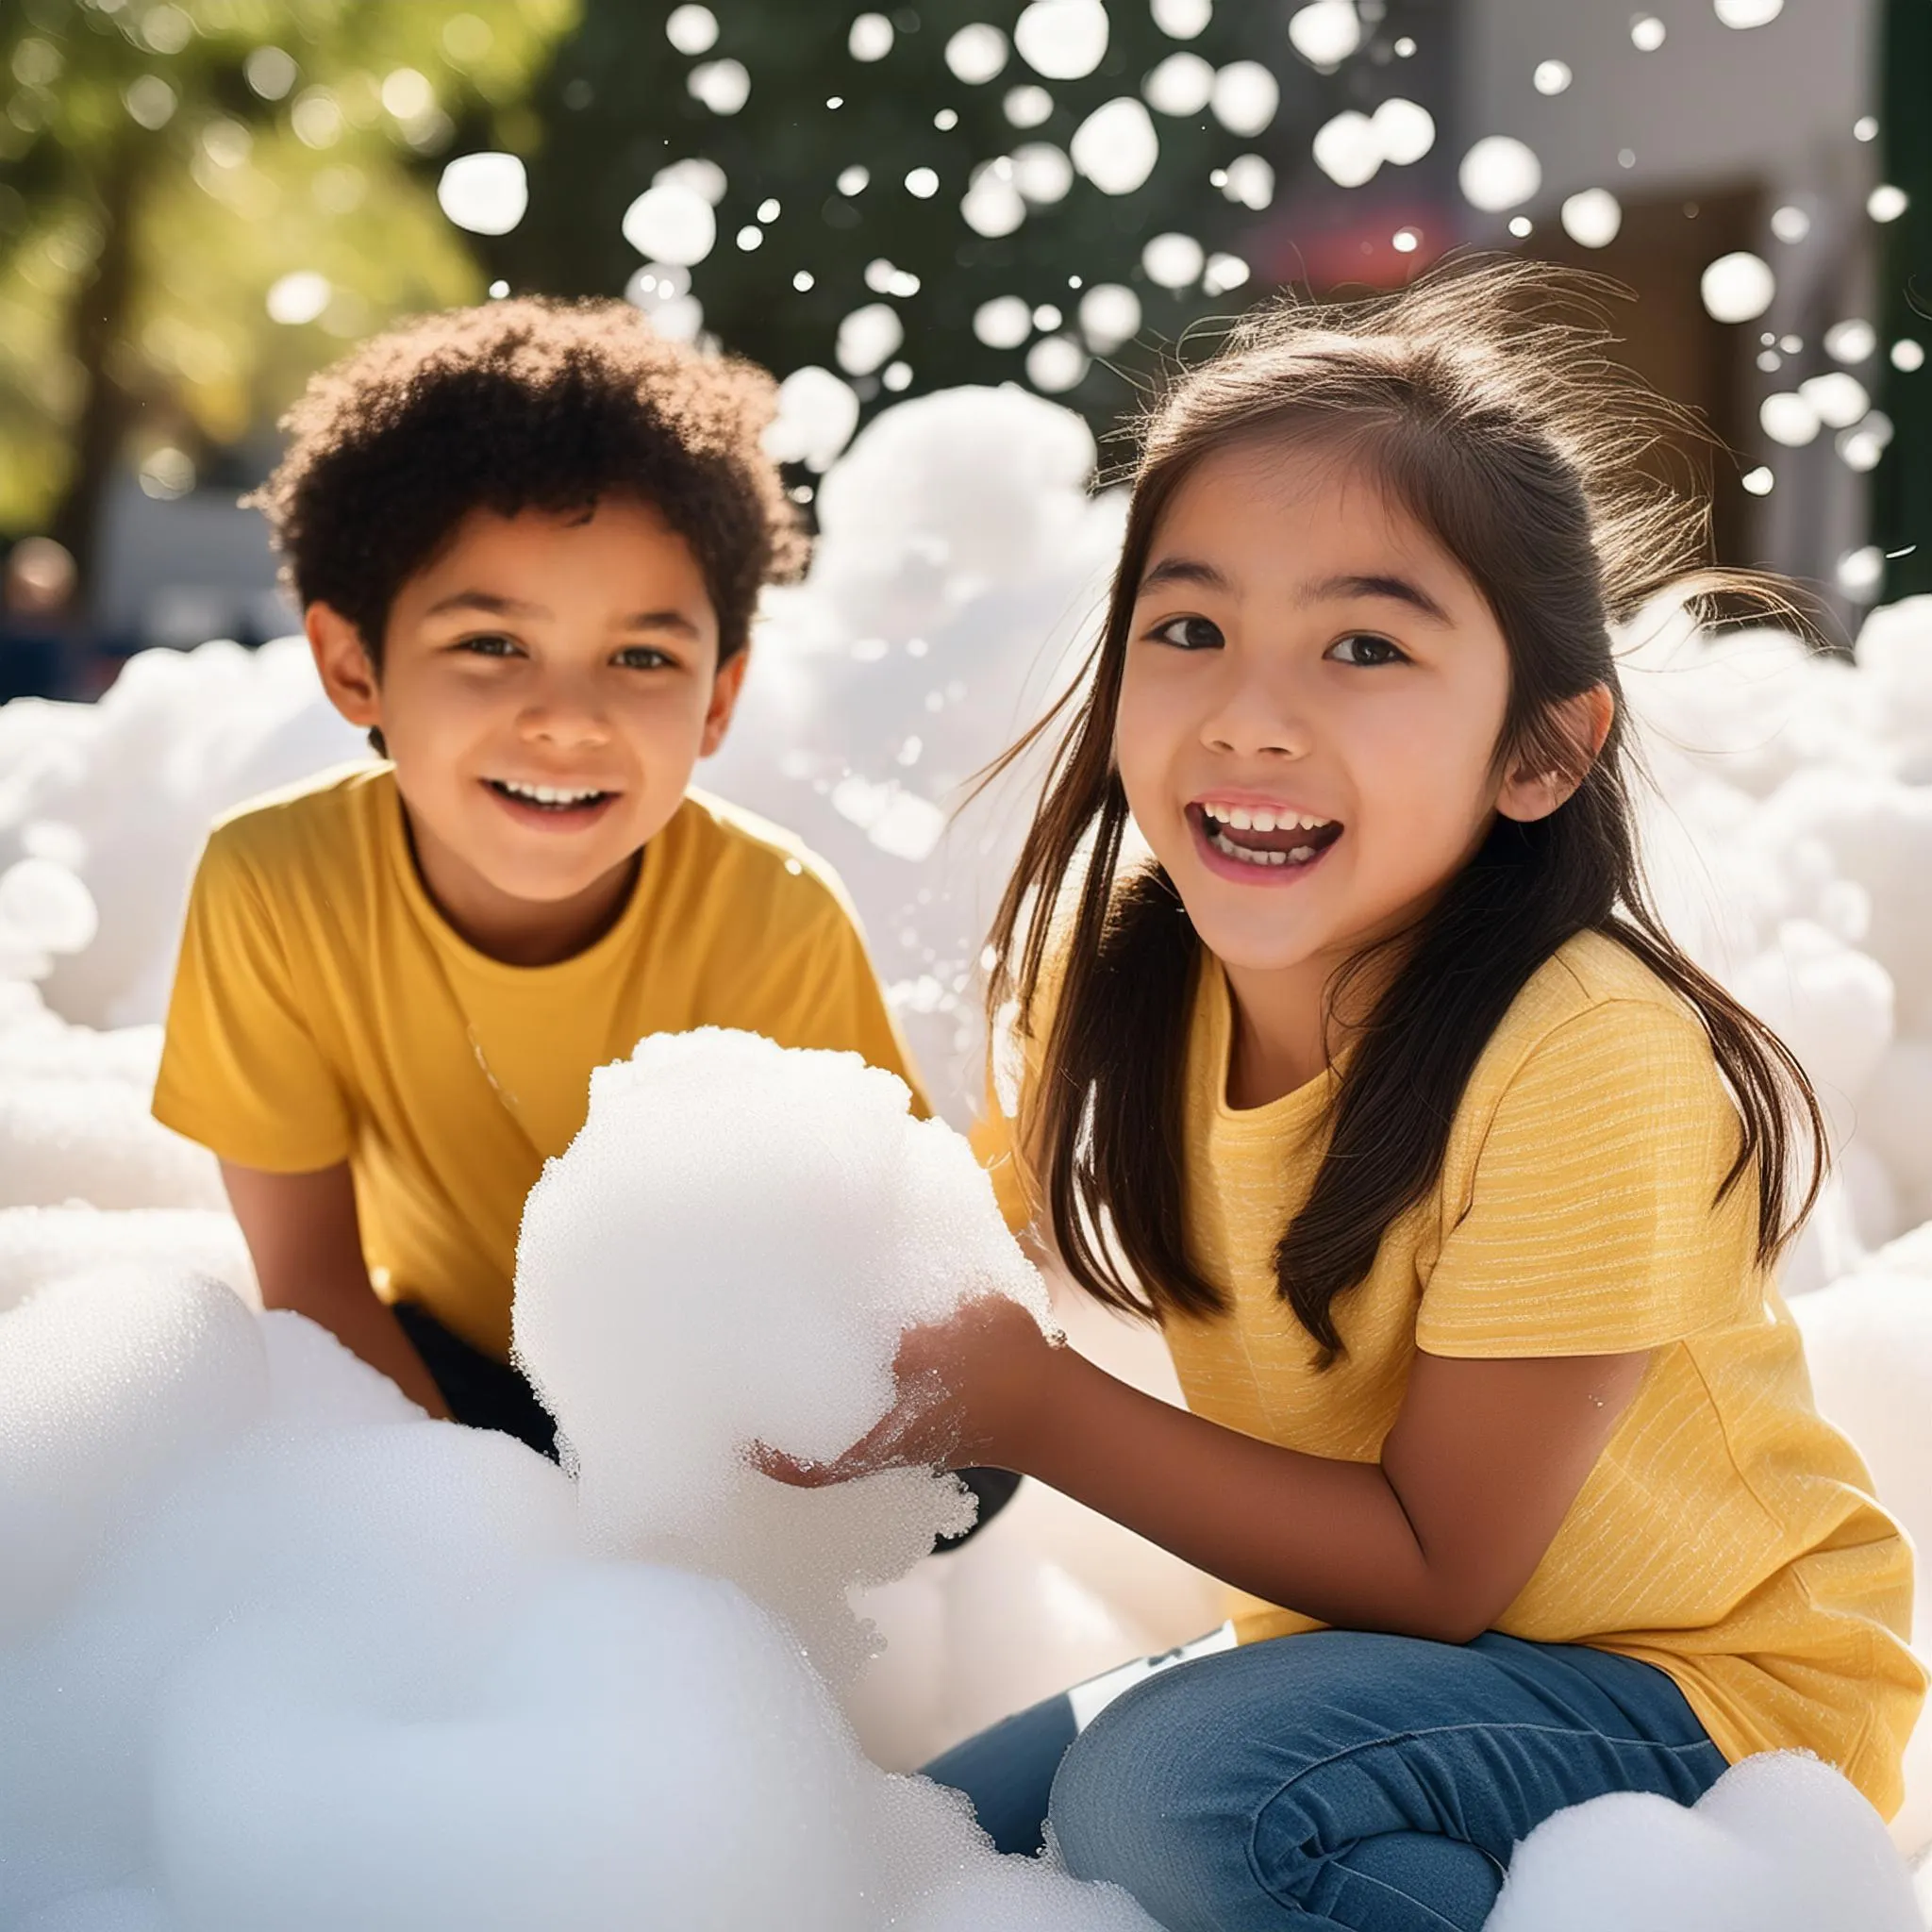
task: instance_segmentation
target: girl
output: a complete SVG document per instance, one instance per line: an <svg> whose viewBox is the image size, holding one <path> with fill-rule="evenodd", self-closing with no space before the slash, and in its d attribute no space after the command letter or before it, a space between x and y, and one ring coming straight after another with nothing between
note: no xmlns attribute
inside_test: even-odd
<svg viewBox="0 0 1932 1932"><path fill-rule="evenodd" d="M1853 1451L1813 1411L1797 1334L1770 1273L1819 1185L1820 1112L1790 1051L1676 949L1648 905L1636 858L1611 625L1662 591L1769 593L1692 568L1705 523L1644 473L1684 423L1603 354L1607 337L1554 271L1491 266L1354 308L1270 309L1170 392L1148 425L1110 608L995 930L994 1007L1014 1001L1026 1058L1010 1164L1076 1284L1162 1326L1190 1410L1141 1396L994 1304L907 1338L900 1374L922 1391L837 1474L896 1460L983 1461L1041 1477L1251 1594L1233 1646L1180 1663L1115 1698L1062 1697L968 1742L930 1769L966 1790L1008 1849L1035 1845L1047 1817L1074 1873L1122 1883L1171 1931L1474 1932L1491 1909L1514 1844L1556 1809L1619 1790L1692 1801L1741 1755L1798 1746L1831 1761L1889 1814L1924 1679L1908 1648L1910 1555ZM1152 858L1123 854L1130 816Z"/></svg>

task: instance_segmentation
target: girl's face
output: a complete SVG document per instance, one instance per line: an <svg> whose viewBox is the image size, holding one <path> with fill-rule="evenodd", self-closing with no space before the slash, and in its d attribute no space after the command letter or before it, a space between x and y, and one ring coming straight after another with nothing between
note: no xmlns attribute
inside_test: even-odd
<svg viewBox="0 0 1932 1932"><path fill-rule="evenodd" d="M1178 490L1154 532L1129 632L1116 722L1116 758L1137 825L1171 877L1202 941L1228 966L1257 972L1334 963L1416 917L1478 847L1497 808L1534 818L1556 802L1493 770L1510 685L1507 644L1484 596L1456 560L1360 467L1335 452L1256 441L1233 445L1204 459Z"/></svg>

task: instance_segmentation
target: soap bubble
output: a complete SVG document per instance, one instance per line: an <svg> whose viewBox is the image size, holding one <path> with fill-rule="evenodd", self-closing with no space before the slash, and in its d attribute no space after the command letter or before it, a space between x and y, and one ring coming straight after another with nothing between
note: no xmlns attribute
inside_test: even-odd
<svg viewBox="0 0 1932 1932"><path fill-rule="evenodd" d="M271 320L282 325L300 325L315 321L326 309L333 289L326 277L313 271L297 271L279 277L267 291L265 308Z"/></svg>
<svg viewBox="0 0 1932 1932"><path fill-rule="evenodd" d="M1044 393L1057 394L1075 388L1087 373L1090 358L1078 343L1064 335L1043 336L1033 344L1025 358L1026 375L1033 387Z"/></svg>
<svg viewBox="0 0 1932 1932"><path fill-rule="evenodd" d="M1799 383L1799 394L1811 406L1823 425L1836 429L1847 428L1865 416L1871 406L1871 398L1863 384L1846 371L1834 371L1816 375Z"/></svg>
<svg viewBox="0 0 1932 1932"><path fill-rule="evenodd" d="M1776 292L1775 276L1761 257L1740 250L1715 259L1703 272L1699 289L1706 310L1718 322L1734 324L1752 320L1767 312Z"/></svg>
<svg viewBox="0 0 1932 1932"><path fill-rule="evenodd" d="M1641 52L1655 51L1662 46L1668 34L1664 23L1654 16L1641 16L1631 21L1630 31L1631 43Z"/></svg>
<svg viewBox="0 0 1932 1932"><path fill-rule="evenodd" d="M1378 172L1384 158L1381 139L1371 118L1356 109L1344 109L1317 130L1312 142L1312 157L1324 173L1338 185L1348 189L1364 184Z"/></svg>
<svg viewBox="0 0 1932 1932"><path fill-rule="evenodd" d="M1157 286L1177 291L1195 283L1204 272L1206 258L1201 242L1184 234L1170 232L1152 237L1142 250L1141 264L1144 272Z"/></svg>
<svg viewBox="0 0 1932 1932"><path fill-rule="evenodd" d="M861 375L875 372L896 353L904 340L904 326L896 311L886 303L874 303L848 313L839 325L835 354L840 367L849 375Z"/></svg>
<svg viewBox="0 0 1932 1932"><path fill-rule="evenodd" d="M1801 392L1778 391L1765 397L1760 406L1759 420L1763 431L1772 441L1788 447L1803 447L1816 439L1821 425L1816 409Z"/></svg>
<svg viewBox="0 0 1932 1932"><path fill-rule="evenodd" d="M1904 190L1892 184L1882 184L1873 189L1867 200L1867 211L1873 220L1881 224L1888 224L1897 219L1908 206L1908 197Z"/></svg>
<svg viewBox="0 0 1932 1932"><path fill-rule="evenodd" d="M528 206L528 183L524 162L514 155L497 152L478 152L459 157L446 164L440 176L437 192L439 204L451 222L469 232L491 236L508 233L519 225Z"/></svg>
<svg viewBox="0 0 1932 1932"><path fill-rule="evenodd" d="M1854 471L1863 473L1875 468L1893 439L1894 427L1890 418L1883 412L1874 409L1857 425L1842 431L1836 440L1836 448L1842 460Z"/></svg>
<svg viewBox="0 0 1932 1932"><path fill-rule="evenodd" d="M1222 192L1226 199L1254 210L1264 209L1272 204L1275 190L1275 175L1272 165L1260 155L1247 154L1238 158L1226 167Z"/></svg>
<svg viewBox="0 0 1932 1932"><path fill-rule="evenodd" d="M1149 178L1158 159L1159 141L1145 107L1138 97L1123 96L1108 102L1090 114L1074 135L1070 150L1074 166L1104 192L1117 196L1134 192Z"/></svg>
<svg viewBox="0 0 1932 1932"><path fill-rule="evenodd" d="M1010 294L993 298L980 305L974 313L973 327L976 339L986 346L1005 350L1020 346L1032 331L1031 311L1024 298Z"/></svg>
<svg viewBox="0 0 1932 1932"><path fill-rule="evenodd" d="M1781 207L1773 213L1770 225L1775 239L1788 244L1802 242L1809 233L1811 225L1809 216L1803 208L1788 205Z"/></svg>
<svg viewBox="0 0 1932 1932"><path fill-rule="evenodd" d="M1760 497L1770 494L1774 486L1774 474L1770 468L1760 465L1743 474L1740 479L1741 487L1750 494Z"/></svg>
<svg viewBox="0 0 1932 1932"><path fill-rule="evenodd" d="M1156 110L1173 116L1192 116L1207 107L1211 97L1215 81L1215 71L1209 63L1193 53L1176 52L1160 62L1147 76L1143 84L1143 96Z"/></svg>
<svg viewBox="0 0 1932 1932"><path fill-rule="evenodd" d="M677 52L693 57L706 53L715 44L719 36L719 23L709 8L695 4L683 4L675 8L665 21L666 38Z"/></svg>
<svg viewBox="0 0 1932 1932"><path fill-rule="evenodd" d="M917 199L930 199L937 193L940 183L938 173L931 168L923 166L912 169L905 175L904 186Z"/></svg>
<svg viewBox="0 0 1932 1932"><path fill-rule="evenodd" d="M1565 232L1581 246L1602 249L1615 240L1622 225L1622 207L1615 196L1600 188L1581 192L1567 198L1561 206L1560 220Z"/></svg>
<svg viewBox="0 0 1932 1932"><path fill-rule="evenodd" d="M1252 60L1240 60L1220 69L1215 75L1211 96L1212 112L1224 127L1238 136L1253 137L1271 125L1278 109L1280 92L1276 78L1266 66Z"/></svg>
<svg viewBox="0 0 1932 1932"><path fill-rule="evenodd" d="M1000 157L976 166L970 176L968 190L961 202L961 215L976 234L991 239L1008 234L1020 227L1026 218L1026 205L1015 183L1011 158Z"/></svg>
<svg viewBox="0 0 1932 1932"><path fill-rule="evenodd" d="M1011 156L1014 184L1025 201L1037 205L1052 205L1063 199L1073 184L1074 170L1065 151L1051 143L1035 142L1022 145Z"/></svg>
<svg viewBox="0 0 1932 1932"><path fill-rule="evenodd" d="M639 253L657 260L687 268L699 262L711 253L718 233L712 205L685 180L668 180L653 186L630 204L621 223L624 237Z"/></svg>
<svg viewBox="0 0 1932 1932"><path fill-rule="evenodd" d="M1925 352L1923 344L1912 339L1903 338L1894 342L1890 353L1890 359L1894 367L1904 373L1914 373L1923 367L1925 359Z"/></svg>
<svg viewBox="0 0 1932 1932"><path fill-rule="evenodd" d="M1095 71L1108 50L1109 32L1107 9L1100 0L1032 0L1018 18L1013 30L1014 44L1024 58L1039 73L1049 79L1079 79Z"/></svg>
<svg viewBox="0 0 1932 1932"><path fill-rule="evenodd" d="M1245 259L1231 253L1218 252L1208 258L1202 278L1203 291L1212 297L1246 285L1251 276L1251 267Z"/></svg>
<svg viewBox="0 0 1932 1932"><path fill-rule="evenodd" d="M1850 318L1834 325L1824 332L1824 345L1833 359L1845 364L1855 365L1870 359L1875 353L1877 345L1876 331L1870 323L1858 318Z"/></svg>
<svg viewBox="0 0 1932 1932"><path fill-rule="evenodd" d="M1156 25L1172 39L1192 40L1204 31L1212 17L1212 0L1151 0L1151 9Z"/></svg>
<svg viewBox="0 0 1932 1932"><path fill-rule="evenodd" d="M1142 321L1141 306L1137 294L1128 286L1105 282L1091 287L1083 293L1078 309L1079 324L1090 348L1098 354L1108 354L1138 334Z"/></svg>
<svg viewBox="0 0 1932 1932"><path fill-rule="evenodd" d="M1784 0L1713 0L1715 14L1722 25L1738 29L1747 29L1765 25L1778 18L1783 10Z"/></svg>
<svg viewBox="0 0 1932 1932"><path fill-rule="evenodd" d="M1007 65L1009 46L1006 36L998 27L983 23L974 23L959 29L949 38L944 52L945 62L956 78L968 85L981 85L997 76Z"/></svg>
<svg viewBox="0 0 1932 1932"><path fill-rule="evenodd" d="M1330 73L1358 49L1362 35L1361 24L1352 0L1313 0L1313 4L1302 7L1291 16L1288 28L1290 41L1297 53L1320 72Z"/></svg>
<svg viewBox="0 0 1932 1932"><path fill-rule="evenodd" d="M1424 108L1410 100L1397 96L1384 101L1370 117L1381 144L1384 160L1392 165L1408 165L1424 158L1433 147L1437 132L1434 119Z"/></svg>
<svg viewBox="0 0 1932 1932"><path fill-rule="evenodd" d="M1859 602L1868 602L1876 598L1883 581L1885 566L1884 552L1875 546L1867 545L1854 550L1840 557L1836 567L1835 576L1838 587L1847 597Z"/></svg>
<svg viewBox="0 0 1932 1932"><path fill-rule="evenodd" d="M734 115L742 108L749 97L751 84L749 73L742 63L732 58L704 63L693 69L687 80L687 89L691 97L721 116Z"/></svg>
<svg viewBox="0 0 1932 1932"><path fill-rule="evenodd" d="M1535 196L1541 183L1541 165L1529 146L1512 137L1494 135L1478 140L1465 154L1458 170L1458 183L1466 201L1484 212L1500 212L1519 206Z"/></svg>
<svg viewBox="0 0 1932 1932"><path fill-rule="evenodd" d="M1539 63L1533 73L1533 84L1538 93L1552 96L1565 92L1573 83L1574 75L1568 64L1558 59L1547 59Z"/></svg>
<svg viewBox="0 0 1932 1932"><path fill-rule="evenodd" d="M676 184L691 188L714 208L722 202L728 186L727 177L723 168L715 161L703 158L687 158L660 168L653 176L653 187Z"/></svg>
<svg viewBox="0 0 1932 1932"><path fill-rule="evenodd" d="M887 57L894 44L896 29L888 16L874 11L859 14L854 21L848 33L848 51L854 59L867 63L875 62Z"/></svg>
<svg viewBox="0 0 1932 1932"><path fill-rule="evenodd" d="M811 364L793 371L779 386L776 415L764 433L764 449L777 461L801 462L819 472L828 469L849 441L861 413L858 398L850 386L830 371Z"/></svg>
<svg viewBox="0 0 1932 1932"><path fill-rule="evenodd" d="M1047 90L1033 84L1025 84L1009 90L1003 100L1003 111L1009 124L1018 128L1030 128L1041 125L1050 118L1054 110L1053 97Z"/></svg>

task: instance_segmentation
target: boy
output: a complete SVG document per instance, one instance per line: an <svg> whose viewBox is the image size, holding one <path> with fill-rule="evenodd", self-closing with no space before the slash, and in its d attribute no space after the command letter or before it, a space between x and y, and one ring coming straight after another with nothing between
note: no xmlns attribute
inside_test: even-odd
<svg viewBox="0 0 1932 1932"><path fill-rule="evenodd" d="M291 443L261 494L328 697L389 762L338 772L245 808L214 829L193 888L154 1105L157 1117L216 1152L268 1304L310 1315L435 1415L503 1428L550 1451L551 1423L508 1360L515 1242L525 1193L584 1122L589 1074L653 1031L715 1024L758 1030L787 1045L855 1050L917 1086L838 882L785 833L686 789L695 761L722 741L741 687L759 586L798 573L806 548L761 437L774 388L763 372L660 340L625 305L515 301L429 318L372 341L315 379L285 423Z"/></svg>

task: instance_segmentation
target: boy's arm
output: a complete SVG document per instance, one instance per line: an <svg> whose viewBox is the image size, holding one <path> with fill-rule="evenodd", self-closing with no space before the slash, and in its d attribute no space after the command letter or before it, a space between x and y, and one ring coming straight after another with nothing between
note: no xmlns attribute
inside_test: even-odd
<svg viewBox="0 0 1932 1932"><path fill-rule="evenodd" d="M297 1311L321 1324L363 1360L386 1375L433 1417L445 1420L450 1413L436 1384L395 1316L372 1287L362 1255L351 1174L347 1162L308 1173L274 1173L222 1160L220 1172L254 1261L265 1307Z"/></svg>

